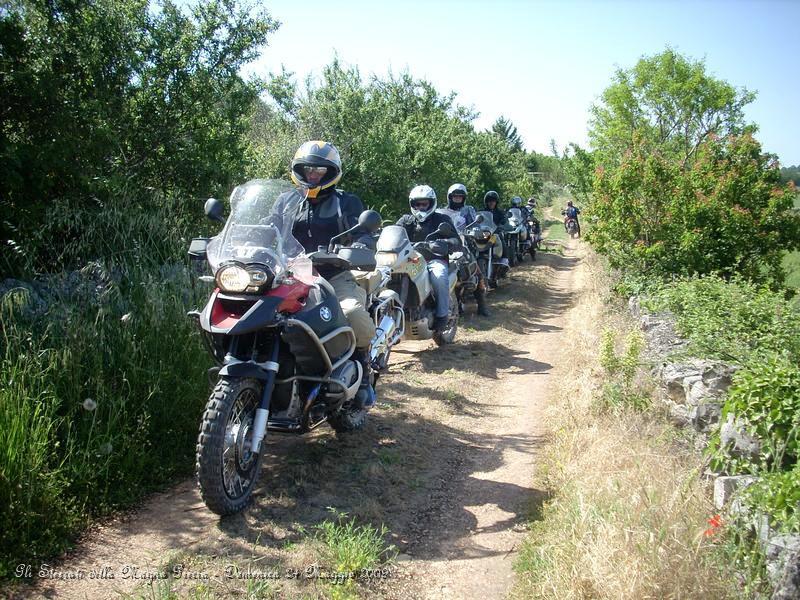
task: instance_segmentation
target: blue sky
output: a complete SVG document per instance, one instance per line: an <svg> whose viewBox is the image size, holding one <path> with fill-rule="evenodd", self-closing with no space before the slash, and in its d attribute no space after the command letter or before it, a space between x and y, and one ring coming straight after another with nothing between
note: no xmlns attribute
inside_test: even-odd
<svg viewBox="0 0 800 600"><path fill-rule="evenodd" d="M758 91L757 100L746 109L747 118L761 127L758 136L766 151L777 153L783 165L800 164L800 0L726 1L586 1L462 0L399 1L391 2L352 0L276 0L265 3L272 16L283 23L259 58L248 70L263 75L280 71L281 63L301 79L319 72L336 54L346 63L359 66L363 76L407 69L416 77L429 79L441 93L455 91L459 102L482 113L476 125L485 129L501 114L514 121L528 149L549 153L549 139L554 138L559 148L572 141L585 145L589 107L611 80L615 67L630 68L641 56L658 53L668 45L696 59L705 58L708 72L736 86Z"/></svg>

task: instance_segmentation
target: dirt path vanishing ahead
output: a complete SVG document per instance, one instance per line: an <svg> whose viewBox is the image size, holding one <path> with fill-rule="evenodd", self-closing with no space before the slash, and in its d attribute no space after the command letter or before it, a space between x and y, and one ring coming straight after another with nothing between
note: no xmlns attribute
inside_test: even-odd
<svg viewBox="0 0 800 600"><path fill-rule="evenodd" d="M155 496L137 511L92 531L73 553L53 565L55 578L37 580L36 588L17 588L14 595L55 598L113 598L128 594L150 598L197 597L328 597L333 591L329 582L301 577L315 559L313 539L316 524L332 517L330 506L360 521L386 525L387 539L399 552L388 578L360 582L356 591L369 598L503 598L513 586L513 560L525 536L526 524L543 501L543 493L531 485L544 434L540 417L554 386L551 373L562 357L559 340L563 316L574 301L574 270L579 261L576 242L568 242L562 252L538 253L536 262L520 265L490 296L491 319L474 317L474 304L469 304L454 346L438 348L430 342L402 342L392 355L390 370L379 382L379 402L363 432L339 438L325 425L306 437L270 436L259 488L253 505L241 514L221 520L205 509L191 480L163 493ZM241 570L281 573L276 580L260 581L224 577L230 564ZM180 580L158 579L178 566L184 570ZM69 580L70 574L95 570L95 579Z"/></svg>

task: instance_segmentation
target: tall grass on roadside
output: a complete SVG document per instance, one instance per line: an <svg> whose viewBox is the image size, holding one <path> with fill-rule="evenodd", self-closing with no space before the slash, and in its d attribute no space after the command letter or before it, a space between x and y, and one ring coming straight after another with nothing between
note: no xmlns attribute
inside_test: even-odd
<svg viewBox="0 0 800 600"><path fill-rule="evenodd" d="M178 475L190 472L198 420L208 387L205 372L208 361L185 313L190 302L188 273L181 267L162 269L132 265L102 267L96 264L76 289L66 281L52 284L61 294L45 298L46 314L27 289L12 290L0 298L0 532L0 577L9 575L14 565L44 558L63 549L88 518L129 504Z"/></svg>
<svg viewBox="0 0 800 600"><path fill-rule="evenodd" d="M555 377L562 389L547 413L548 426L556 434L540 477L553 494L539 521L532 522L532 530L516 564L519 576L515 594L521 598L719 598L736 596L734 580L718 544L726 526L714 519L709 489L701 478L703 459L681 439L681 435L656 410L640 400L647 381L631 374L639 342L634 334L619 356L607 333L603 344L604 328L624 333L628 328L623 319L609 314L607 281L599 261L592 255L585 258L576 275L582 285L577 305L570 311L562 338L569 360ZM608 378L615 380L615 391L609 395ZM597 348L604 348L603 367Z"/></svg>

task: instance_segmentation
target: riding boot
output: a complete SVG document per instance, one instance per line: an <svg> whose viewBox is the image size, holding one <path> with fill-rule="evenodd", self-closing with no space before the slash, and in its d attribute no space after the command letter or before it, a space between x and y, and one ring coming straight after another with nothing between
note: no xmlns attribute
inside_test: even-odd
<svg viewBox="0 0 800 600"><path fill-rule="evenodd" d="M353 400L354 407L358 409L371 407L375 404L376 396L375 392L371 384L371 368L366 351L357 349L353 354L353 359L359 362L362 367L362 379L358 390Z"/></svg>
<svg viewBox="0 0 800 600"><path fill-rule="evenodd" d="M475 297L477 304L477 314L484 317L489 317L491 313L489 313L486 302L486 291L481 287L475 291Z"/></svg>

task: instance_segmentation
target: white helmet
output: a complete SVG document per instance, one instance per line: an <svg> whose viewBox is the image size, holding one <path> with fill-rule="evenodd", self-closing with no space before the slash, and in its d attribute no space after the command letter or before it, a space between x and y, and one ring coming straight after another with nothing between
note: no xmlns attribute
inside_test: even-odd
<svg viewBox="0 0 800 600"><path fill-rule="evenodd" d="M467 196L467 189L462 183L456 183L451 185L447 193L448 206L452 209L460 209L465 205ZM464 197L464 201L457 206L453 205L451 198L454 193L461 193Z"/></svg>
<svg viewBox="0 0 800 600"><path fill-rule="evenodd" d="M433 188L427 185L418 185L413 188L409 195L409 204L412 215L420 222L424 222L430 215L434 213L437 207L437 201L435 192ZM428 200L428 207L424 209L415 207L415 201Z"/></svg>

